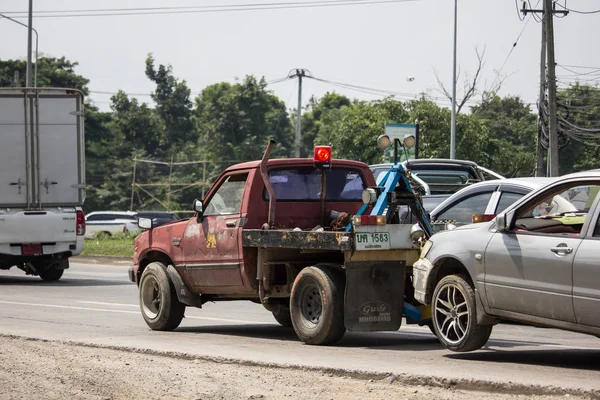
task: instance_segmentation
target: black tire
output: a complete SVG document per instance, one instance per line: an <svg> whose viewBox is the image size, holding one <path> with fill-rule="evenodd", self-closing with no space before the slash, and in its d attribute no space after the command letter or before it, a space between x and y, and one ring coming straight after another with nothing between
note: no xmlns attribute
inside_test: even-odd
<svg viewBox="0 0 600 400"><path fill-rule="evenodd" d="M151 262L144 270L140 279L139 292L140 309L143 317L148 326L153 330L164 331L168 331L176 329L183 319L185 310L185 305L178 300L175 289L173 284L168 276L165 265L159 262Z"/></svg>
<svg viewBox="0 0 600 400"><path fill-rule="evenodd" d="M289 307L284 306L280 306L278 309L272 312L273 316L278 323L282 326L284 327L288 327L288 328L293 326Z"/></svg>
<svg viewBox="0 0 600 400"><path fill-rule="evenodd" d="M465 275L450 275L441 279L434 290L432 302L432 314L433 324L436 335L442 344L450 350L457 352L466 352L478 349L486 344L492 332L492 325L483 325L477 324L475 292Z"/></svg>
<svg viewBox="0 0 600 400"><path fill-rule="evenodd" d="M69 268L69 263L68 259L64 259L57 262L50 263L43 269L39 271L39 275L42 280L50 282L53 281L59 281L65 271L63 270Z"/></svg>
<svg viewBox="0 0 600 400"><path fill-rule="evenodd" d="M344 318L344 284L341 274L336 270L326 266L314 266L303 269L296 278L292 290L290 302L292 324L297 335L302 342L313 345L324 345L333 344L340 340L345 333Z"/></svg>

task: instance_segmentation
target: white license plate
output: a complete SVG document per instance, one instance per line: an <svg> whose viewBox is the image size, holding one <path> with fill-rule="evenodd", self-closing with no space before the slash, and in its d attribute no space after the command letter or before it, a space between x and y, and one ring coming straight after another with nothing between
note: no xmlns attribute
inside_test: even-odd
<svg viewBox="0 0 600 400"><path fill-rule="evenodd" d="M356 250L376 250L389 249L391 248L390 241L390 234L387 232L360 232L355 234L355 242Z"/></svg>

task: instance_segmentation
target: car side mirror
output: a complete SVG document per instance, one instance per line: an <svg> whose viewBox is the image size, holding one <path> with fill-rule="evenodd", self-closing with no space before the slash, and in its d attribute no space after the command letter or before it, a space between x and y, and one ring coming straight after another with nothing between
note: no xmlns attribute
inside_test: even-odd
<svg viewBox="0 0 600 400"><path fill-rule="evenodd" d="M152 224L153 222L151 218L147 218L141 217L138 220L138 227L142 229L148 229L146 230L152 229Z"/></svg>
<svg viewBox="0 0 600 400"><path fill-rule="evenodd" d="M193 210L197 212L198 214L198 216L202 216L203 212L203 203L201 200L197 199L195 199L193 203Z"/></svg>
<svg viewBox="0 0 600 400"><path fill-rule="evenodd" d="M497 228L498 230L503 232L509 230L514 215L514 211L510 211L512 212L498 214L496 217L496 222Z"/></svg>

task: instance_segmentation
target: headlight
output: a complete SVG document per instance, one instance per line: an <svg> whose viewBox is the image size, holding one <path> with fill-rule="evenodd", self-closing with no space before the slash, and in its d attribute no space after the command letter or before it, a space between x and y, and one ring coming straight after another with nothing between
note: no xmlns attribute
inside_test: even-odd
<svg viewBox="0 0 600 400"><path fill-rule="evenodd" d="M430 240L428 240L423 246L423 247L421 251L420 258L425 258L432 247L433 246L433 242Z"/></svg>

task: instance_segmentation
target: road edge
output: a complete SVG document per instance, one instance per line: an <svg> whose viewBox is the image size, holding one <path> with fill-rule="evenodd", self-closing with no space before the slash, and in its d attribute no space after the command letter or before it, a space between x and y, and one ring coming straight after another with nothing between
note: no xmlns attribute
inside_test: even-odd
<svg viewBox="0 0 600 400"><path fill-rule="evenodd" d="M108 265L133 265L133 257L110 256L90 255L78 255L70 258L70 262L77 263L85 264Z"/></svg>
<svg viewBox="0 0 600 400"><path fill-rule="evenodd" d="M361 370L338 368L331 368L315 367L293 364L275 363L237 359L233 358L196 355L187 353L163 351L123 346L106 345L68 340L53 340L10 334L0 334L0 338L17 339L48 343L56 343L68 346L74 346L103 349L187 360L210 362L222 364L238 364L244 366L316 372L332 376L372 381L384 381L391 384L397 384L409 386L424 386L456 390L464 390L474 392L494 392L512 395L542 395L563 396L568 395L583 396L593 399L600 399L600 390L589 390L552 386L530 385L518 383L465 379L445 378L405 373L406 374L377 373Z"/></svg>

